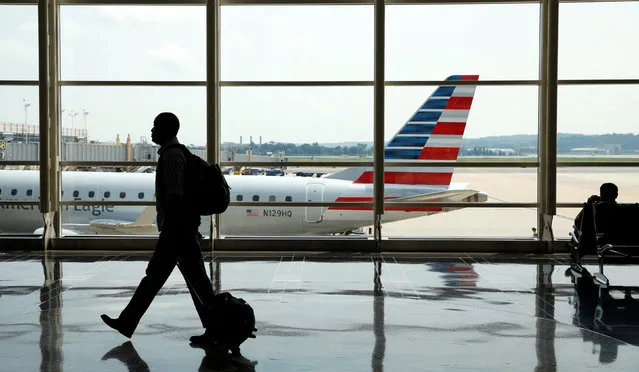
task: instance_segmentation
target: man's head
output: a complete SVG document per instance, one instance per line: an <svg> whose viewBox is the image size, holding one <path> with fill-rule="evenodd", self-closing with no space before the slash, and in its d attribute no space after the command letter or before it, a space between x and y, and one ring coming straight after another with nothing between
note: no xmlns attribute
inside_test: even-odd
<svg viewBox="0 0 639 372"><path fill-rule="evenodd" d="M179 120L175 114L167 112L160 113L155 119L153 127L151 131L152 135L152 141L158 145L162 145L171 139L176 136L179 130Z"/></svg>
<svg viewBox="0 0 639 372"><path fill-rule="evenodd" d="M600 186L600 194L602 201L611 202L615 202L616 199L618 195L618 189L616 185L612 183L605 183Z"/></svg>

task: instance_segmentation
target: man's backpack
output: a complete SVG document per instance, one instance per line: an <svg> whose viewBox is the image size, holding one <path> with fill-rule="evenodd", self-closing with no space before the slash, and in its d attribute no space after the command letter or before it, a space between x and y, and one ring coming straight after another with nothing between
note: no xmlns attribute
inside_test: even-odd
<svg viewBox="0 0 639 372"><path fill-rule="evenodd" d="M252 307L241 298L237 298L226 292L215 295L209 314L210 318L208 328L214 341L224 349L229 350L236 356L240 356L240 345L249 338L256 338L253 332L258 330L255 327L255 316Z"/></svg>
<svg viewBox="0 0 639 372"><path fill-rule="evenodd" d="M187 180L185 189L189 198L192 202L192 206L196 213L202 216L206 216L214 214L221 214L227 209L230 202L230 188L223 175L220 168L217 164L211 164L191 152L182 144L177 145L182 148L185 154L187 161Z"/></svg>

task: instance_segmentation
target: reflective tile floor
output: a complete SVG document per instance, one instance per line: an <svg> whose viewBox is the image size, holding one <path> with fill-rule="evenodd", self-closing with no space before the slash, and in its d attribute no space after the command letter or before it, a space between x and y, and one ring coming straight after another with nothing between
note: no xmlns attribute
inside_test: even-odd
<svg viewBox="0 0 639 372"><path fill-rule="evenodd" d="M283 256L253 258L228 256L215 259L207 268L217 288L245 299L255 308L258 330L256 339L249 339L241 346L245 360L230 361L189 345L188 337L203 332L180 271L175 270L143 319L131 342L102 323L99 316L102 312L116 316L129 299L145 271L147 255L58 253L45 257L40 253L0 253L0 371L382 371L560 371L639 370L639 339L632 305L599 307L598 322L595 315L599 302L597 289L589 285L575 286L567 275L568 262L565 256L534 258L500 258L490 255L459 255L416 257L386 255L378 260L370 257ZM606 270L613 285L637 285L636 266L612 266ZM590 272L598 271L596 266L585 265Z"/></svg>

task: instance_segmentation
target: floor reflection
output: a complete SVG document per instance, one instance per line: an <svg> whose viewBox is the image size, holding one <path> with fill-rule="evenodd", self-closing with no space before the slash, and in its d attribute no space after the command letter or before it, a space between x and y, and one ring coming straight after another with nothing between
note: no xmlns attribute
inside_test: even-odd
<svg viewBox="0 0 639 372"><path fill-rule="evenodd" d="M552 274L554 270L554 265L550 264L541 264L537 266L537 280L535 304L536 328L536 344L537 365L534 370L537 372L553 372L557 370L557 363L555 349L555 334L556 330L555 309L555 295L552 280Z"/></svg>
<svg viewBox="0 0 639 372"><path fill-rule="evenodd" d="M373 317L373 328L375 340L371 361L372 371L375 372L384 372L383 363L385 354L386 344L384 317L384 303L385 295L384 295L381 275L382 275L382 260L374 260L374 276Z"/></svg>
<svg viewBox="0 0 639 372"><path fill-rule="evenodd" d="M62 267L61 261L52 259L45 255L42 260L42 265L44 273L44 283L40 290L40 311L39 320L41 329L40 342L41 359L40 370L43 372L58 372L62 371L63 354L62 349L63 332L62 329Z"/></svg>
<svg viewBox="0 0 639 372"><path fill-rule="evenodd" d="M581 266L574 266L566 271L566 275L570 276L575 288L574 295L571 301L575 309L573 323L581 328L583 342L593 342L593 353L599 348L599 362L603 364L613 363L617 360L619 352L619 346L627 344L639 346L639 301L635 298L639 288L628 286L618 286L608 287L598 285L589 271Z"/></svg>
<svg viewBox="0 0 639 372"><path fill-rule="evenodd" d="M1 295L0 360L7 359L11 370L21 370L24 356L31 352L28 369L50 372L79 369L88 363L95 363L93 370L164 371L180 369L214 372L227 371L345 369L370 370L376 372L387 370L413 370L422 363L433 370L465 369L474 370L500 370L521 360L529 361L521 369L540 372L597 367L607 363L623 370L637 358L639 342L639 302L634 298L639 288L618 286L607 289L597 286L587 269L568 269L557 260L539 260L522 264L467 263L463 260L435 261L422 260L403 264L379 256L338 268L346 274L338 276L333 263L307 257L284 267L276 260L258 263L252 261L243 266L240 259L213 258L209 266L212 282L217 292L225 290L246 292L249 301L260 309L258 320L266 325L264 335L248 347L245 355L258 360L260 365L247 359L232 360L213 348L189 349L188 337L197 329L187 298L187 294L182 281L173 281L165 289L154 314L139 337L128 341L102 327L97 314L106 306L116 306L122 292L134 287L138 280L118 258L101 261L104 257L89 262L67 256L62 258L47 255L0 267ZM289 282L270 293L269 281L282 273L302 291L284 291ZM502 348L513 350L502 360L486 360L486 355ZM349 309L343 314L321 313L319 307L327 311ZM633 267L618 269L629 278ZM336 301L327 306L322 301Z"/></svg>

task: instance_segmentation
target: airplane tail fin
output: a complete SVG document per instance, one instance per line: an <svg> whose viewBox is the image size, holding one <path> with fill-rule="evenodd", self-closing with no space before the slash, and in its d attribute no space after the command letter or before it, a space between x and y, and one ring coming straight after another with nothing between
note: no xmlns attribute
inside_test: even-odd
<svg viewBox="0 0 639 372"><path fill-rule="evenodd" d="M446 186L450 185L454 168L453 166L457 159L463 135L476 89L476 85L445 85L439 87L416 111L395 135L385 148L385 161L406 161L419 163L421 161L436 161L442 163L442 167L387 167L385 171L385 184L422 185L431 185ZM358 183L367 184L373 183L373 170L369 167L354 167L326 176L330 178L348 180ZM479 80L479 75L454 75L448 77L445 81L475 81Z"/></svg>

